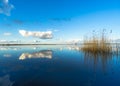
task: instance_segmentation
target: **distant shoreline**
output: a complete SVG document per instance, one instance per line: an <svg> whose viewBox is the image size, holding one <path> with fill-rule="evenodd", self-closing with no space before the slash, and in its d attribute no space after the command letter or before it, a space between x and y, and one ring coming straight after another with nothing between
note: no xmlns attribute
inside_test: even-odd
<svg viewBox="0 0 120 86"><path fill-rule="evenodd" d="M0 44L0 46L23 46L30 45L28 46L37 45L76 45L74 44Z"/></svg>
<svg viewBox="0 0 120 86"><path fill-rule="evenodd" d="M0 44L0 46L26 46L39 45L83 45L83 43L79 43L81 44ZM112 43L110 44L115 45L116 43ZM120 43L118 43L116 44L120 45Z"/></svg>

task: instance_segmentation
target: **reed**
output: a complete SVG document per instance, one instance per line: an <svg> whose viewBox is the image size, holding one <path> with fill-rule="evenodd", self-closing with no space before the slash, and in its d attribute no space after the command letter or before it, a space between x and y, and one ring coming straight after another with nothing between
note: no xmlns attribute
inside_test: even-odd
<svg viewBox="0 0 120 86"><path fill-rule="evenodd" d="M93 36L87 39L84 39L83 45L81 49L86 52L90 53L101 54L107 54L112 52L112 45L109 43L111 43L110 38L109 40L105 33L103 29L103 32L102 33L97 35L95 34L93 34Z"/></svg>

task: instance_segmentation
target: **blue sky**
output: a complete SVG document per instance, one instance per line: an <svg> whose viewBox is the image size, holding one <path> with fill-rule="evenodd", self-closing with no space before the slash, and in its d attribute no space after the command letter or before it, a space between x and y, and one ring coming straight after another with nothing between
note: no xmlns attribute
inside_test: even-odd
<svg viewBox="0 0 120 86"><path fill-rule="evenodd" d="M48 42L56 42L65 40L69 40L82 39L85 35L89 35L93 30L99 31L103 29L105 29L109 32L111 30L113 31L112 36L112 38L119 38L120 36L120 10L120 0L0 0L0 40L21 40L25 41L28 40L38 40ZM19 32L19 30L32 31L30 32L35 31L42 32L51 31L53 35L52 39L42 39L39 37L34 37L30 36L26 37L22 36Z"/></svg>

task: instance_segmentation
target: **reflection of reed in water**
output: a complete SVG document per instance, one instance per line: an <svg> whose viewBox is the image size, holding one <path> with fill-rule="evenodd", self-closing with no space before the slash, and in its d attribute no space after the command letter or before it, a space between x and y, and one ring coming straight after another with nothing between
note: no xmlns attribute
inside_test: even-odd
<svg viewBox="0 0 120 86"><path fill-rule="evenodd" d="M50 50L41 50L43 51L32 53L22 53L20 57L19 56L19 60L23 60L29 58L46 58L51 59L52 57L52 51Z"/></svg>
<svg viewBox="0 0 120 86"><path fill-rule="evenodd" d="M107 63L111 60L112 60L113 55L111 54L113 53L106 54L94 53L88 52L84 52L84 62L88 64L89 66L89 64L93 64L94 65L94 69L95 69L99 66L98 65L100 66L101 65L103 70L107 69L106 68Z"/></svg>

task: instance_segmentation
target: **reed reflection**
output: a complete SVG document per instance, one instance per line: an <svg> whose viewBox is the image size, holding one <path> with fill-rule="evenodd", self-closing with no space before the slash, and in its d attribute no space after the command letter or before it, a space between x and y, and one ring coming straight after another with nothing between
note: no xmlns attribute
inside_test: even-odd
<svg viewBox="0 0 120 86"><path fill-rule="evenodd" d="M107 66L107 62L108 64L111 59L112 61L113 54L111 53L106 53L108 54L102 53L94 53L88 52L84 52L84 62L88 64L89 66L89 64L93 64L94 68L95 71L97 67L100 66L102 67L103 71L105 71Z"/></svg>
<svg viewBox="0 0 120 86"><path fill-rule="evenodd" d="M22 53L19 58L19 60L24 60L28 58L30 59L31 58L45 58L52 59L52 50L41 50L40 52L28 53Z"/></svg>
<svg viewBox="0 0 120 86"><path fill-rule="evenodd" d="M95 72L96 70L96 69L101 67L104 73L105 73L108 68L110 68L111 71L114 71L112 69L114 68L112 68L114 63L110 63L113 59L116 64L119 60L120 63L120 57L119 59L120 55L120 49L116 49L114 46L114 50L112 47L112 51L108 53L94 52L83 51L84 55L84 60L85 64L89 65L92 64L93 64L94 70Z"/></svg>

